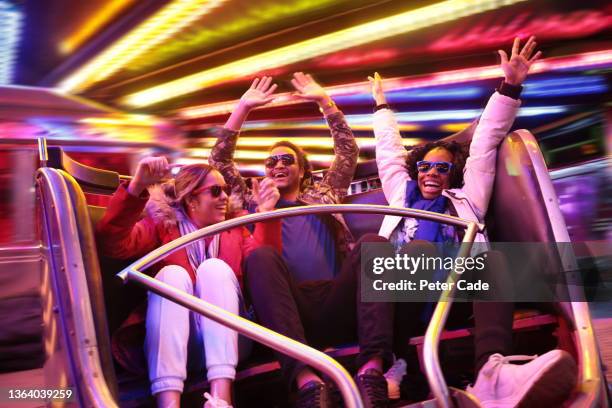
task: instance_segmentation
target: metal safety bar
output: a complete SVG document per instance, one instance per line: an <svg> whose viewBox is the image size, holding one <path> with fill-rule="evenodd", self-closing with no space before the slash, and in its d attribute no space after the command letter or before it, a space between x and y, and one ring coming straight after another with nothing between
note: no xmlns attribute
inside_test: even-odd
<svg viewBox="0 0 612 408"><path fill-rule="evenodd" d="M174 252L199 239L245 225L287 217L315 214L346 213L381 214L426 219L467 229L464 240L460 254L468 254L477 231L484 231L484 225L449 215L407 208L361 204L345 204L341 205L314 205L281 209L269 212L252 214L232 219L194 231L162 246L136 261L117 274L124 281L132 280L156 293L207 317L267 346L306 363L326 374L337 384L347 406L357 408L364 407L354 382L346 370L332 358L321 352L240 317L152 278L141 271ZM448 390L440 366L437 352L437 345L448 314L452 299L451 294L445 292L440 299L445 299L444 305L438 304L427 332L428 341L436 345L425 349L426 373L431 388L440 407L450 407L450 400Z"/></svg>
<svg viewBox="0 0 612 408"><path fill-rule="evenodd" d="M454 267L447 279L447 286L449 289L443 291L438 302L426 331L423 350L423 361L428 381L432 392L439 408L451 408L452 406L449 391L444 378L439 361L438 349L440 338L454 299L453 295L456 290L456 282L459 276ZM477 223L471 223L467 228L457 258L464 258L469 256L478 228Z"/></svg>

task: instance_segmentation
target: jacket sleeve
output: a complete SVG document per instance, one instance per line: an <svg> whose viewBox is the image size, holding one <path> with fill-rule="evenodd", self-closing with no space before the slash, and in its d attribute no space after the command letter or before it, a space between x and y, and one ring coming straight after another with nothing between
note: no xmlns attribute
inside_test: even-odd
<svg viewBox="0 0 612 408"><path fill-rule="evenodd" d="M342 112L337 112L326 117L331 135L333 139L335 157L321 184L328 185L335 192L339 199L344 198L347 194L356 169L359 153L359 149L352 132Z"/></svg>
<svg viewBox="0 0 612 408"><path fill-rule="evenodd" d="M128 259L142 256L158 247L160 242L155 223L149 216L139 220L148 199L143 197L134 197L127 192L127 184L122 183L112 197L104 215L96 227L96 235L101 252L107 256L119 259Z"/></svg>
<svg viewBox="0 0 612 408"><path fill-rule="evenodd" d="M489 100L476 127L470 146L469 154L464 171L464 185L462 189L474 207L480 220L484 219L492 192L495 175L497 152L498 145L508 133L513 123L520 106L521 102L495 92Z"/></svg>
<svg viewBox="0 0 612 408"><path fill-rule="evenodd" d="M282 253L282 243L281 220L274 220L272 221L260 222L256 224L252 236L246 228L243 228L243 259L247 257L253 250L261 246L270 246L276 249L280 253Z"/></svg>
<svg viewBox="0 0 612 408"><path fill-rule="evenodd" d="M401 136L398 129L398 125L392 110L388 109L380 109L374 113L374 119L373 124L376 143L376 160L379 176L381 180L383 191L386 198L390 205L393 205L392 201L398 190L404 189L407 181L410 179L406 166L406 161L408 154L402 143Z"/></svg>
<svg viewBox="0 0 612 408"><path fill-rule="evenodd" d="M227 129L223 127L216 127L214 131L217 137L216 143L212 149L209 159L209 164L217 169L223 176L225 180L232 188L232 200L235 196L240 202L240 205L244 206L247 195L247 187L244 178L241 176L234 160L234 154L236 149L239 132Z"/></svg>

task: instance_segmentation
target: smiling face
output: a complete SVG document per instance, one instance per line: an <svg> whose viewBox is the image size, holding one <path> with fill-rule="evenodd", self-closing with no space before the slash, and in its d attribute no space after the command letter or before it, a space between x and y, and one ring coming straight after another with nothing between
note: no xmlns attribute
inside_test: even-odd
<svg viewBox="0 0 612 408"><path fill-rule="evenodd" d="M450 172L441 175L433 165L432 168L425 173L418 172L418 187L423 197L428 200L437 198L441 194L444 189L450 188ZM439 161L453 162L453 154L444 148L436 147L428 152L422 160L434 162Z"/></svg>
<svg viewBox="0 0 612 408"><path fill-rule="evenodd" d="M279 191L283 197L294 194L298 192L301 180L304 175L304 170L299 167L297 155L291 148L284 146L278 146L270 151L269 156L275 156L288 154L294 157L294 164L286 165L280 160L278 160L274 167L266 167L265 170L266 177L270 177L274 180Z"/></svg>
<svg viewBox="0 0 612 408"><path fill-rule="evenodd" d="M223 177L217 170L211 170L204 180L204 182L196 189L201 191L185 200L187 214L197 226L199 228L214 224L225 220L228 204L228 196L223 190L219 196L214 197L211 189L207 188L215 185L222 186L226 185Z"/></svg>

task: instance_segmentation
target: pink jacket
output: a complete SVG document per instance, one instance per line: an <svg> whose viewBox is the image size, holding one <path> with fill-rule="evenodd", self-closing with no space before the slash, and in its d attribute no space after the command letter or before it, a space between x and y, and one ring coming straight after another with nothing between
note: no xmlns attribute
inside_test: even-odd
<svg viewBox="0 0 612 408"><path fill-rule="evenodd" d="M464 170L464 186L457 189L444 190L442 194L451 200L460 218L483 222L486 214L495 178L497 147L510 130L521 103L519 101L495 92L491 97L481 116L470 145L469 155ZM406 167L407 152L402 143L397 123L392 111L388 109L380 109L374 115L374 130L376 141L376 160L384 194L390 206L404 207L407 182L410 178ZM399 216L385 216L378 235L388 238L401 220ZM486 235L478 233L475 242L487 242Z"/></svg>

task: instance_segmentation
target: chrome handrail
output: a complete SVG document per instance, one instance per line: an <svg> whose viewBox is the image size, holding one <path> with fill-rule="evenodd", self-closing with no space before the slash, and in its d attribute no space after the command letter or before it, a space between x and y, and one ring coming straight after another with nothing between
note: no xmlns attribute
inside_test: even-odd
<svg viewBox="0 0 612 408"><path fill-rule="evenodd" d="M187 294L146 275L140 271L196 240L249 224L277 219L283 217L315 214L338 213L349 213L382 214L425 219L468 229L463 240L469 245L462 245L461 254L469 254L476 232L484 230L484 225L449 215L408 208L360 204L344 204L342 205L314 205L281 209L269 212L252 214L232 219L194 231L162 246L136 261L117 274L124 281L131 279L160 295L165 297L232 329L256 341L306 363L326 374L338 385L347 406L359 408L363 405L357 389L349 373L333 359L321 352L233 314L193 296ZM430 386L440 406L451 407L448 389L441 370L437 352L437 345L453 298L447 295L445 305L437 307L427 332L429 341L436 346L425 350L426 373Z"/></svg>
<svg viewBox="0 0 612 408"><path fill-rule="evenodd" d="M456 282L460 274L456 273L454 268L447 278L448 290L443 291L437 304L428 327L426 331L423 350L423 361L427 378L432 392L436 398L436 402L439 408L452 408L449 390L447 386L439 363L438 348L441 335L453 302L453 296L457 287ZM477 231L477 224L473 223L468 226L458 253L456 258L465 258L469 256Z"/></svg>
<svg viewBox="0 0 612 408"><path fill-rule="evenodd" d="M37 139L37 143L39 156L40 167L47 167L48 157L47 143L46 138L42 137L38 137Z"/></svg>
<svg viewBox="0 0 612 408"><path fill-rule="evenodd" d="M83 386L77 386L80 391L87 395L87 405L103 408L117 406L105 380L99 358L96 333L91 314L91 306L87 282L83 279L73 278L82 275L84 267L81 248L77 236L77 227L75 219L69 215L75 213L65 180L58 170L46 167L38 169L38 174L49 188L50 198L54 216L59 227L70 231L69 238L62 241L58 248L61 252L65 263L64 268L68 290L67 296L71 299L72 308L71 313L74 320L74 333L77 343L77 349L74 354L78 360L79 373L74 373L75 381L82 382Z"/></svg>

